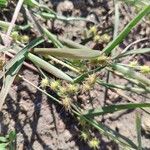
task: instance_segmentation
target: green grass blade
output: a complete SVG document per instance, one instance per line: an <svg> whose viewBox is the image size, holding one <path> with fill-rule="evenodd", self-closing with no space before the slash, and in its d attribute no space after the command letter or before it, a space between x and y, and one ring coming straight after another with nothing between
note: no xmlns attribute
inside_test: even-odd
<svg viewBox="0 0 150 150"><path fill-rule="evenodd" d="M58 38L62 43L68 47L72 48L81 49L92 50L92 49L81 44L75 42L69 39L61 38L63 37L58 37Z"/></svg>
<svg viewBox="0 0 150 150"><path fill-rule="evenodd" d="M52 42L56 47L61 47L62 49L63 46L59 40L58 41L57 37L50 32L44 27L42 27L43 31L43 32Z"/></svg>
<svg viewBox="0 0 150 150"><path fill-rule="evenodd" d="M100 52L97 50L93 50L79 49L63 48L35 48L34 51L34 53L36 53L44 55L51 55L57 57L65 58L74 59L90 59L100 56Z"/></svg>
<svg viewBox="0 0 150 150"><path fill-rule="evenodd" d="M149 93L150 92L150 88L148 87L141 88L137 87L134 87L122 85L109 83L105 82L102 80L97 80L97 83L108 88L109 89L115 89L113 88L120 89L130 91L136 93Z"/></svg>
<svg viewBox="0 0 150 150"><path fill-rule="evenodd" d="M145 6L139 14L128 24L118 36L103 49L102 53L108 54L107 55L111 53L111 52L116 46L122 42L124 38L128 35L131 30L144 16L150 12L150 5L146 6Z"/></svg>
<svg viewBox="0 0 150 150"><path fill-rule="evenodd" d="M1 111L4 101L6 97L13 82L16 76L22 65L24 61L23 57L22 59L18 58L18 61L7 71L5 79L3 82L3 84L2 88L0 92L0 99L1 97L0 104L0 111Z"/></svg>
<svg viewBox="0 0 150 150"><path fill-rule="evenodd" d="M30 53L28 53L27 56L27 58L31 61L36 65L40 67L42 69L48 72L48 73L52 74L58 78L63 79L68 81L73 82L73 79L62 71L55 67L49 63L45 61L37 56Z"/></svg>
<svg viewBox="0 0 150 150"><path fill-rule="evenodd" d="M115 131L111 129L105 125L104 125L101 123L97 123L96 120L94 120L89 117L87 117L79 115L79 117L87 122L95 128L103 135L108 137L113 140L117 143L123 146L123 148L127 148L129 149L131 148L136 149L137 147L131 140L127 138Z"/></svg>
<svg viewBox="0 0 150 150"><path fill-rule="evenodd" d="M85 117L86 116L97 116L109 113L113 113L117 111L120 111L126 109L132 109L141 108L150 107L150 103L130 103L128 104L113 105L112 105L104 107L93 109L89 109L91 110L86 111L83 113Z"/></svg>
<svg viewBox="0 0 150 150"><path fill-rule="evenodd" d="M25 30L31 26L29 24L23 25L17 25L15 24L13 28L15 30ZM11 23L9 22L7 22L0 20L0 27L6 30L7 28L8 30L8 26L9 27Z"/></svg>
<svg viewBox="0 0 150 150"><path fill-rule="evenodd" d="M25 4L31 7L39 7L40 6L38 2L35 0L24 0L24 4Z"/></svg>
<svg viewBox="0 0 150 150"><path fill-rule="evenodd" d="M125 57L129 55L133 55L134 53L134 55L141 54L150 53L150 48L143 48L141 49L131 50L121 54L116 57L116 58L120 58Z"/></svg>
<svg viewBox="0 0 150 150"><path fill-rule="evenodd" d="M136 124L137 138L138 146L138 150L142 150L142 146L141 135L141 117L139 113L137 113L136 116Z"/></svg>
<svg viewBox="0 0 150 150"><path fill-rule="evenodd" d="M44 40L43 41L42 37L40 37L32 41L22 50L17 53L17 55L6 64L5 68L6 72L9 68L10 70L10 66L11 67L18 61L18 57L20 59L24 58L25 53L27 53L27 50L31 49L36 46L43 42Z"/></svg>
<svg viewBox="0 0 150 150"><path fill-rule="evenodd" d="M116 70L121 73L130 78L138 80L138 81L147 86L150 86L150 80L143 75L135 71L131 68L125 67L121 65L117 64L113 64L111 65L112 69Z"/></svg>
<svg viewBox="0 0 150 150"><path fill-rule="evenodd" d="M42 42L41 38L37 38L39 39L34 40L27 45L26 47L16 54L16 56L12 59L11 60L6 66L6 73L2 75L5 75L5 81L4 79L3 83L0 93L0 110L1 110L4 103L6 97L13 82L17 74L22 66L25 59L27 53L29 49L30 49Z"/></svg>

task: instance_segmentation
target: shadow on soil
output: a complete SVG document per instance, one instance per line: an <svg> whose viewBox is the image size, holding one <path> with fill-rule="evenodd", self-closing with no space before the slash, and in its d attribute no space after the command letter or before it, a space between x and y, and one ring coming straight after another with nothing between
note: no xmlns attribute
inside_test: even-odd
<svg viewBox="0 0 150 150"><path fill-rule="evenodd" d="M35 93L31 93L27 86L25 86L20 83L20 84L17 89L17 98L15 102L12 97L8 96L6 103L6 107L5 111L10 115L10 120L8 121L14 121L14 127L17 133L17 135L20 134L22 135L22 146L24 150L31 150L33 149L33 145L35 141L39 143L44 150L52 150L52 148L48 145L45 142L41 135L38 133L37 128L39 119L41 116L42 93L38 91ZM78 124L77 120L70 114L66 112L65 112L62 107L51 100L47 101L49 108L50 106L51 114L46 114L48 115L52 115L53 117L53 121L55 128L57 134L57 126L55 121L56 119L54 113L57 113L65 125L67 130L72 134L72 139L71 137L70 141L74 141L76 143L76 147L81 150L90 150L89 146L85 143L79 138L79 131L80 127ZM31 116L27 116L26 112L23 112L19 104L19 103L22 98L20 93L24 91L26 91L28 94L33 103L34 111ZM118 146L112 142L107 143L105 142L101 139L101 135L95 131L94 131L96 136L100 139L101 143L100 148L102 150L107 150L107 146L114 148L114 146L116 150L118 149ZM2 127L2 132L3 134L7 134L10 129L9 124L5 125L3 123L5 118L3 118L3 120L1 116ZM23 122L20 118L19 120L20 114L24 114L25 116ZM25 126L29 125L30 130L24 129ZM52 105L54 105L56 109L56 112L53 109ZM60 114L60 110L63 110L61 112Z"/></svg>

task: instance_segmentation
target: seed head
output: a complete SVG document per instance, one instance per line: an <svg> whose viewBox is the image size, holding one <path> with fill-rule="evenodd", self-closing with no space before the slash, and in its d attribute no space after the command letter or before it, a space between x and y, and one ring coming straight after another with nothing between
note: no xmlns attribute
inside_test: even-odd
<svg viewBox="0 0 150 150"><path fill-rule="evenodd" d="M15 41L17 41L19 38L19 33L17 31L13 31L11 34L12 39Z"/></svg>
<svg viewBox="0 0 150 150"><path fill-rule="evenodd" d="M29 41L29 36L25 35L24 34L21 38L21 42L24 43L28 43Z"/></svg>
<svg viewBox="0 0 150 150"><path fill-rule="evenodd" d="M84 83L82 88L84 92L87 91L91 90L91 86L86 82Z"/></svg>
<svg viewBox="0 0 150 150"><path fill-rule="evenodd" d="M67 93L67 88L65 87L60 87L59 90L60 95L66 95Z"/></svg>
<svg viewBox="0 0 150 150"><path fill-rule="evenodd" d="M67 90L68 94L73 94L77 93L79 88L77 84L69 84Z"/></svg>
<svg viewBox="0 0 150 150"><path fill-rule="evenodd" d="M89 31L92 35L96 35L97 31L97 27L96 26L92 26L89 30Z"/></svg>
<svg viewBox="0 0 150 150"><path fill-rule="evenodd" d="M43 78L41 81L41 87L43 88L47 88L45 87L49 86L49 82L48 78Z"/></svg>
<svg viewBox="0 0 150 150"><path fill-rule="evenodd" d="M70 111L71 109L71 105L72 101L71 103L71 98L67 97L63 97L65 98L62 98L62 104L64 107L66 111Z"/></svg>
<svg viewBox="0 0 150 150"><path fill-rule="evenodd" d="M107 34L103 34L101 37L102 40L103 38L103 42L108 43L110 40L110 36Z"/></svg>
<svg viewBox="0 0 150 150"><path fill-rule="evenodd" d="M95 84L97 76L94 74L90 75L89 76L86 80L86 82L90 85L91 85Z"/></svg>
<svg viewBox="0 0 150 150"><path fill-rule="evenodd" d="M97 58L98 63L102 65L106 65L109 59L110 58L104 55L100 56Z"/></svg>
<svg viewBox="0 0 150 150"><path fill-rule="evenodd" d="M150 73L150 67L145 65L143 67L142 65L140 69L141 73L146 74Z"/></svg>
<svg viewBox="0 0 150 150"><path fill-rule="evenodd" d="M95 150L99 148L100 141L96 138L92 138L94 139L91 139L88 143L89 146Z"/></svg>
<svg viewBox="0 0 150 150"><path fill-rule="evenodd" d="M99 43L101 39L99 35L95 35L93 39L95 41L93 42Z"/></svg>
<svg viewBox="0 0 150 150"><path fill-rule="evenodd" d="M88 140L90 136L88 132L86 131L81 131L81 135L80 136L82 140L87 141Z"/></svg>
<svg viewBox="0 0 150 150"><path fill-rule="evenodd" d="M131 67L135 67L139 64L138 63L137 61L134 61L130 62L129 66Z"/></svg>
<svg viewBox="0 0 150 150"><path fill-rule="evenodd" d="M50 85L51 89L56 91L60 86L60 81L56 80L50 83Z"/></svg>

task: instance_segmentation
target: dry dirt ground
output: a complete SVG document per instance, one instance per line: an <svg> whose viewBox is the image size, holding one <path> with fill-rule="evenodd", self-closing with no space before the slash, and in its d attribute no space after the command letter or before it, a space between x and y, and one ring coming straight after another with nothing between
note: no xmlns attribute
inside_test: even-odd
<svg viewBox="0 0 150 150"><path fill-rule="evenodd" d="M62 107L57 105L50 99L27 83L21 80L14 83L4 105L3 110L0 114L0 120L1 132L4 134L11 130L16 130L17 134L16 144L17 150L81 150L89 150L87 143L84 143L79 137L79 127L75 118L65 111ZM108 33L112 37L114 13L114 9L112 1L103 0L103 2L99 2L96 0L72 0L73 7L70 15L86 17L93 19L99 29L100 34L110 29ZM121 113L110 114L97 119L127 137L136 142L135 115L136 111L140 111L142 115L142 120L145 126L142 136L142 143L146 150L150 149L150 117L146 112L139 110L134 111L126 111ZM57 20L53 22L48 21L44 22L50 30L51 30L55 33L63 37L63 36L78 42L84 42L83 39L84 30L89 25L83 21L75 22L68 24ZM90 108L97 106L103 106L105 102L106 104L115 103L126 103L128 100L109 91L109 95L104 103L104 89L100 86L96 85L94 89L88 94L81 97L85 102L85 107ZM134 41L146 37L150 36L150 24L143 21L143 22L136 27L129 35L126 39L125 42L120 45L119 50L121 50ZM135 15L134 9L126 5L121 5L120 11L121 17L119 30L121 30ZM99 135L100 141L100 150L114 150L121 149L117 144ZM41 78L37 73L31 71L24 67L20 73L36 85L39 85ZM59 0L45 0L47 4L59 13L65 13L64 8L65 7L63 1ZM136 102L142 102L149 101L149 99L139 95L126 93L131 98ZM146 54L136 58L141 64L148 63L149 65L150 55ZM95 43L90 41L86 44L93 48L102 49L105 45ZM150 46L150 41L147 40L135 45L137 47L146 47ZM111 81L115 83L127 84L126 82L116 77L112 77ZM92 107L90 100L94 103Z"/></svg>

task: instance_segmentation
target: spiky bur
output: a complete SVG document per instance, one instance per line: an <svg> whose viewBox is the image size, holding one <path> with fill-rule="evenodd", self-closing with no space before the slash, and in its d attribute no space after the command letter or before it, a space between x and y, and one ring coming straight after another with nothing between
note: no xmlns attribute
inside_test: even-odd
<svg viewBox="0 0 150 150"><path fill-rule="evenodd" d="M93 37L93 41L96 43L100 43L101 39L100 35L96 35Z"/></svg>
<svg viewBox="0 0 150 150"><path fill-rule="evenodd" d="M81 140L88 141L90 137L90 135L88 131L84 130L83 132L82 130L80 136Z"/></svg>
<svg viewBox="0 0 150 150"><path fill-rule="evenodd" d="M100 35L96 34L93 38L93 41L97 43L108 43L110 41L111 37L107 34Z"/></svg>
<svg viewBox="0 0 150 150"><path fill-rule="evenodd" d="M13 31L11 34L12 39L16 42L18 41L25 44L29 42L29 36L25 35L19 35L18 31Z"/></svg>
<svg viewBox="0 0 150 150"><path fill-rule="evenodd" d="M97 58L97 60L98 64L102 65L102 66L107 64L109 62L110 58L104 55L100 56Z"/></svg>
<svg viewBox="0 0 150 150"><path fill-rule="evenodd" d="M96 58L91 60L90 63L93 65L99 65L103 66L106 65L111 61L110 58L104 55L102 55Z"/></svg>
<svg viewBox="0 0 150 150"><path fill-rule="evenodd" d="M95 36L97 33L97 27L96 26L92 26L91 28L90 26L89 33L93 36Z"/></svg>
<svg viewBox="0 0 150 150"><path fill-rule="evenodd" d="M91 90L92 88L90 85L85 82L82 87L83 92L85 92Z"/></svg>
<svg viewBox="0 0 150 150"><path fill-rule="evenodd" d="M49 86L49 82L48 78L43 78L41 81L40 86L43 88L45 88Z"/></svg>
<svg viewBox="0 0 150 150"><path fill-rule="evenodd" d="M89 76L85 81L83 84L82 88L84 92L87 91L91 90L94 86L96 82L97 76L94 74L90 75Z"/></svg>
<svg viewBox="0 0 150 150"><path fill-rule="evenodd" d="M149 74L150 72L150 66L145 65L140 67L140 72L144 74Z"/></svg>
<svg viewBox="0 0 150 150"><path fill-rule="evenodd" d="M13 31L11 34L12 39L16 42L17 41L18 41L20 36L19 35L18 31Z"/></svg>
<svg viewBox="0 0 150 150"><path fill-rule="evenodd" d="M60 96L64 96L67 95L67 89L68 88L64 87L61 86L58 91L58 93Z"/></svg>
<svg viewBox="0 0 150 150"><path fill-rule="evenodd" d="M71 95L74 94L76 94L78 92L79 88L78 84L69 84L67 87L67 93Z"/></svg>
<svg viewBox="0 0 150 150"><path fill-rule="evenodd" d="M20 39L21 43L24 43L25 44L29 42L29 36L25 35L21 36Z"/></svg>
<svg viewBox="0 0 150 150"><path fill-rule="evenodd" d="M96 82L97 76L94 74L90 75L89 76L86 80L86 82L90 85L94 85Z"/></svg>
<svg viewBox="0 0 150 150"><path fill-rule="evenodd" d="M98 149L99 149L99 145L100 143L99 139L95 138L92 138L88 143L89 147L95 150Z"/></svg>
<svg viewBox="0 0 150 150"><path fill-rule="evenodd" d="M62 97L61 102L62 100L62 104L66 111L71 111L71 106L72 102L71 98L67 97Z"/></svg>
<svg viewBox="0 0 150 150"><path fill-rule="evenodd" d="M111 37L107 34L103 34L101 37L102 42L107 43L110 41Z"/></svg>
<svg viewBox="0 0 150 150"><path fill-rule="evenodd" d="M59 80L55 80L51 82L50 85L51 89L55 91L57 91L61 85Z"/></svg>
<svg viewBox="0 0 150 150"><path fill-rule="evenodd" d="M133 68L137 66L138 66L138 62L136 61L131 61L129 64L129 66Z"/></svg>

